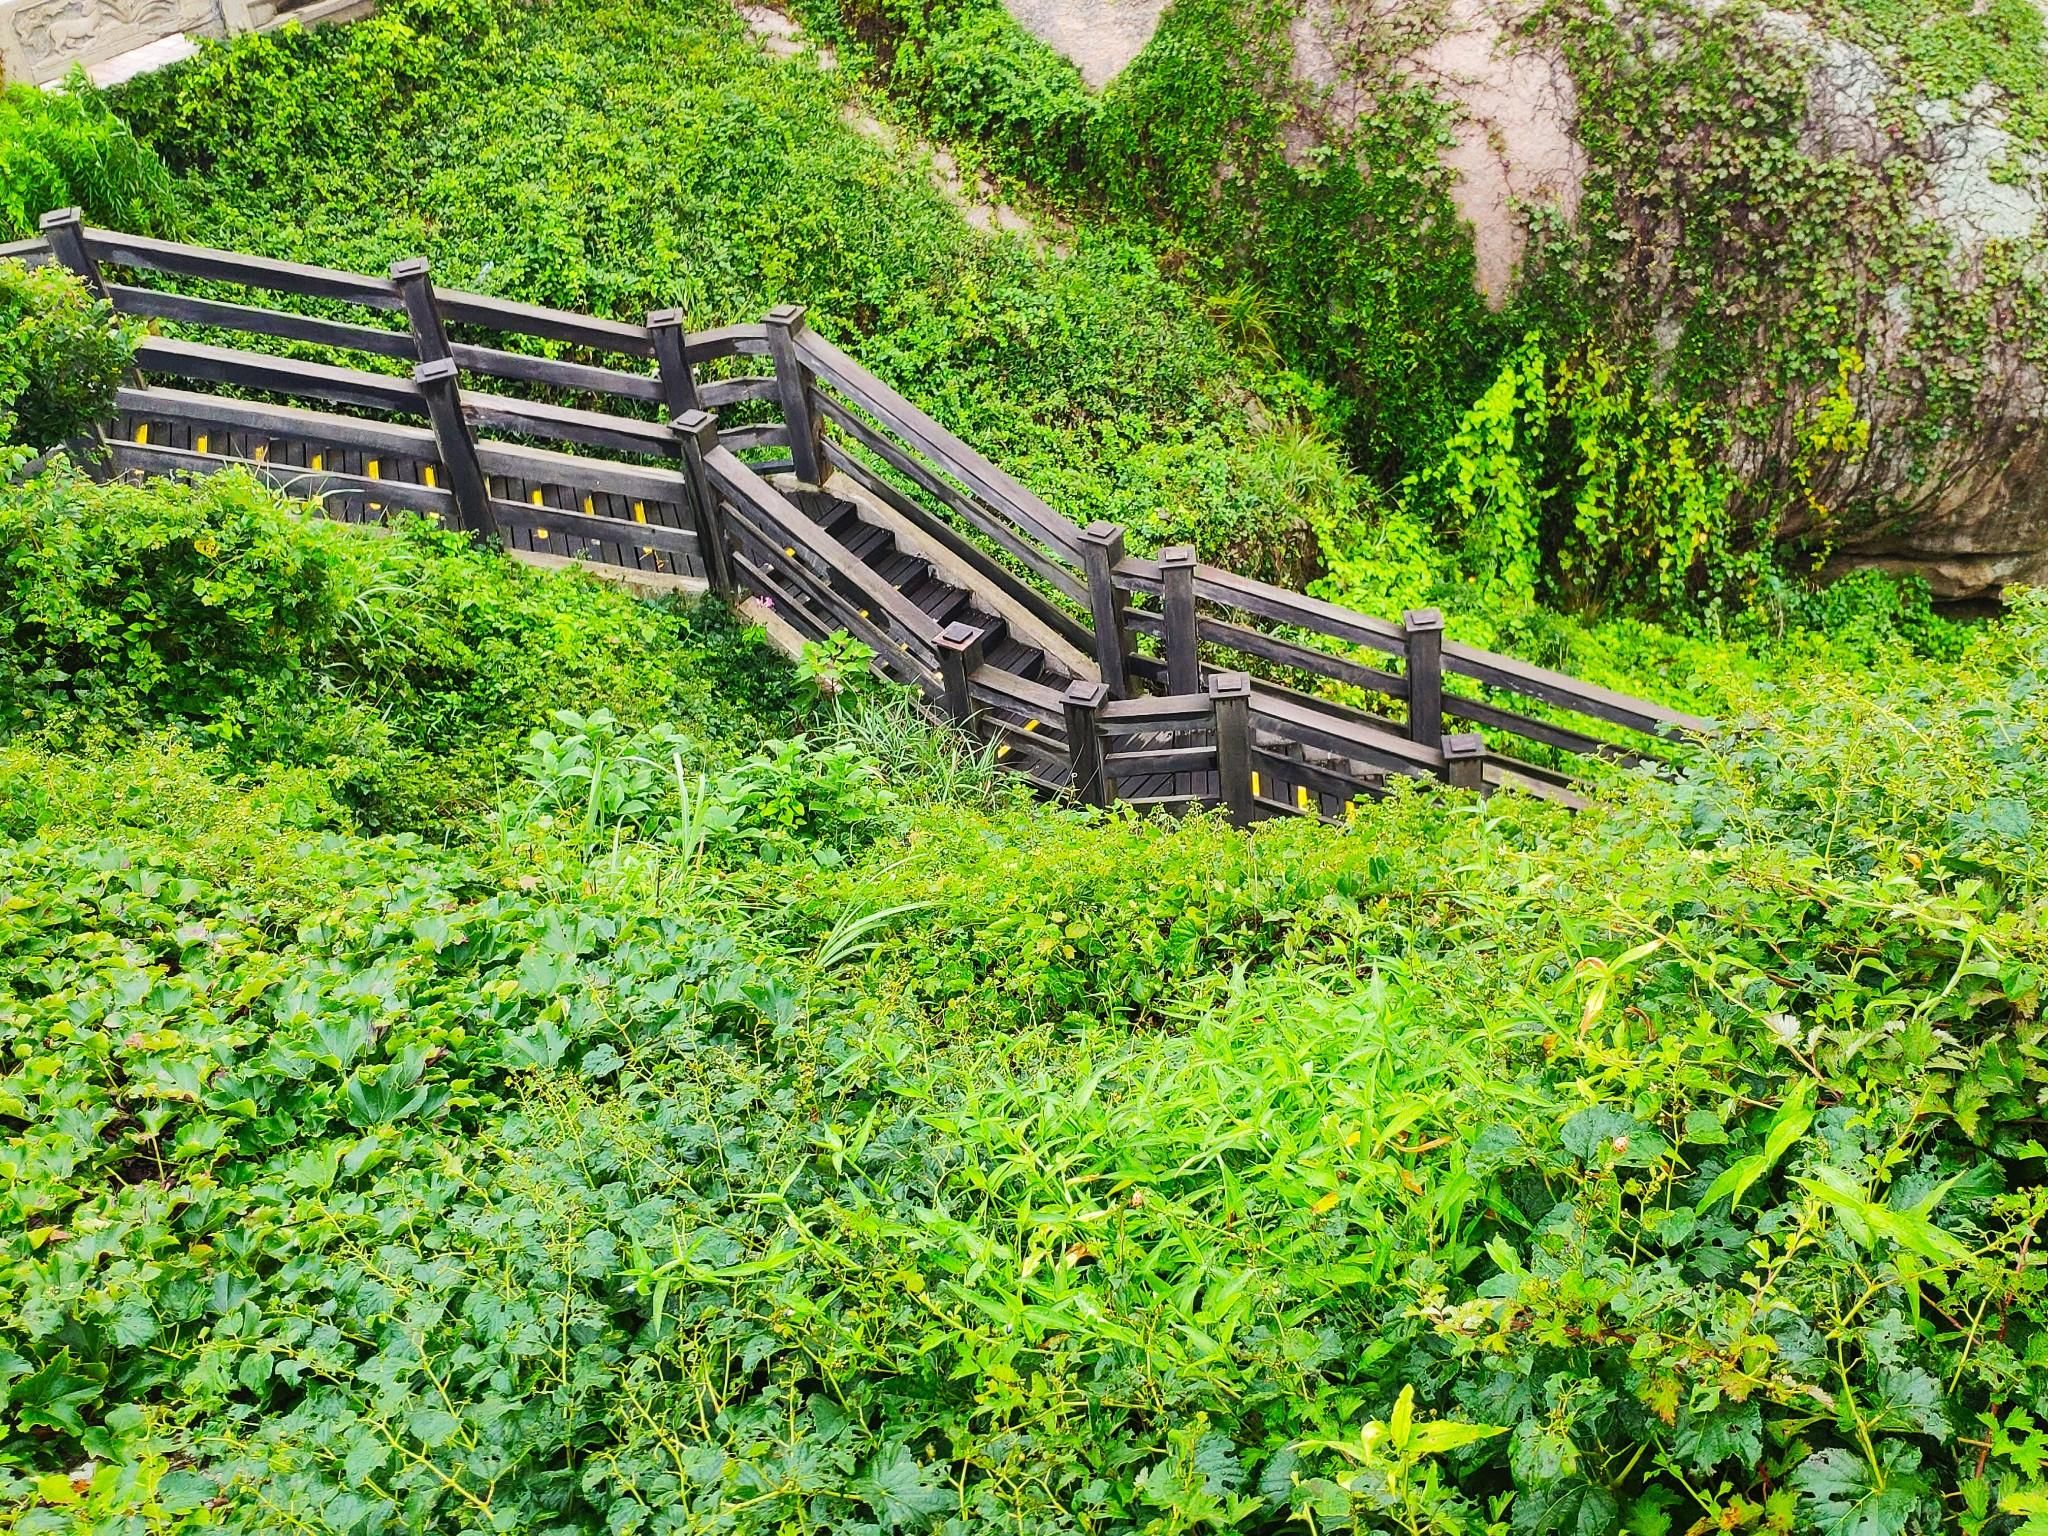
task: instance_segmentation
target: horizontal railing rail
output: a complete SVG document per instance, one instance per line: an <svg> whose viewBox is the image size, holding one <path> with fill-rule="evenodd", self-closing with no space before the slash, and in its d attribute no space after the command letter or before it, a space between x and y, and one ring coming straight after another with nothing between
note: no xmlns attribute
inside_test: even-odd
<svg viewBox="0 0 2048 1536"><path fill-rule="evenodd" d="M61 262L129 317L200 334L146 334L109 443L116 469L197 474L234 466L351 519L413 511L518 548L652 570L767 603L803 639L850 633L873 650L876 666L970 728L1041 786L1096 804L1222 805L1240 822L1280 814L1337 818L1399 777L1429 778L1481 791L1507 785L1577 804L1575 765L1590 759L1651 763L1709 721L1447 638L1440 613L1415 609L1395 623L1199 562L1187 547L1131 555L1114 525L1077 526L805 324L802 309L785 305L760 322L691 333L672 309L633 324L435 286L424 261L401 261L383 278L88 228L73 209L48 217L41 239L0 248L0 257ZM311 308L279 308L128 280L130 274L285 295ZM902 573L915 567L956 585L921 607ZM1045 652L1043 681L984 655L999 635L1010 659ZM822 523L865 496L852 548ZM223 334L319 349L313 356L219 344ZM896 581L862 555L890 528ZM542 343L540 352L470 338L479 330ZM470 387L470 379L503 381L539 394ZM964 585L976 621L934 617L959 610ZM778 465L740 455L784 452Z"/></svg>

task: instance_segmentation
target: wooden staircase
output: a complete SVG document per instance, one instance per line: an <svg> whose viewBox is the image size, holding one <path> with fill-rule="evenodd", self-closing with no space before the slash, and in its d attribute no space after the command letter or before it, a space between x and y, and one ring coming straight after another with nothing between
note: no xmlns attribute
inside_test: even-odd
<svg viewBox="0 0 2048 1536"><path fill-rule="evenodd" d="M878 670L917 690L1043 789L1099 805L1224 806L1238 822L1285 814L1342 820L1355 799L1383 794L1396 778L1430 778L1483 794L1508 787L1575 806L1588 762L1651 763L1708 722L1445 638L1441 616L1425 610L1392 623L1200 563L1190 549L1128 554L1120 529L1073 524L813 331L786 305L758 324L689 332L673 310L632 325L437 287L420 260L378 278L91 229L69 209L46 219L43 239L0 254L63 263L125 314L152 325L107 436L117 472L198 474L236 467L354 522L418 512L534 559L575 561L634 581L711 589L759 607L791 646L846 631L871 646ZM223 284L284 296L285 308L225 301ZM250 345L219 346L224 330Z"/></svg>

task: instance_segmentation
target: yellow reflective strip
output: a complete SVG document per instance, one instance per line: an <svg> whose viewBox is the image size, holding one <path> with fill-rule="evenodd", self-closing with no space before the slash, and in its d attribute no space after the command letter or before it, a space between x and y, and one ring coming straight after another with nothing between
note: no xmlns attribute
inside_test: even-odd
<svg viewBox="0 0 2048 1536"><path fill-rule="evenodd" d="M1040 722L1036 719L1030 719L1024 724L1023 729L1028 732L1036 729Z"/></svg>
<svg viewBox="0 0 2048 1536"><path fill-rule="evenodd" d="M1297 786L1297 805L1301 810L1306 811L1310 809L1310 795L1306 786Z"/></svg>
<svg viewBox="0 0 2048 1536"><path fill-rule="evenodd" d="M636 500L633 504L633 515L636 522L646 523L646 517L644 505Z"/></svg>
<svg viewBox="0 0 2048 1536"><path fill-rule="evenodd" d="M549 530L542 528L536 528L534 531L534 536L536 540L546 540L549 536Z"/></svg>
<svg viewBox="0 0 2048 1536"><path fill-rule="evenodd" d="M997 755L1002 756L1008 755L1011 749L1008 744L999 745Z"/></svg>
<svg viewBox="0 0 2048 1536"><path fill-rule="evenodd" d="M308 468L314 471L321 471L324 467L324 455L317 453L312 456Z"/></svg>
<svg viewBox="0 0 2048 1536"><path fill-rule="evenodd" d="M785 547L785 556L789 558L795 558L796 554L794 547Z"/></svg>
<svg viewBox="0 0 2048 1536"><path fill-rule="evenodd" d="M582 510L585 515L594 515L594 509L592 497L587 495L583 498L582 505Z"/></svg>
<svg viewBox="0 0 2048 1536"><path fill-rule="evenodd" d="M437 484L435 465L422 465L423 483L429 488L435 488Z"/></svg>
<svg viewBox="0 0 2048 1536"><path fill-rule="evenodd" d="M267 460L270 446L267 441L255 448L253 457L258 462L263 462Z"/></svg>
<svg viewBox="0 0 2048 1536"><path fill-rule="evenodd" d="M373 458L366 461L365 469L366 476L371 479L377 479L381 477L381 461Z"/></svg>
<svg viewBox="0 0 2048 1536"><path fill-rule="evenodd" d="M530 494L530 501L532 505L539 506L543 505L543 493L538 489L534 489Z"/></svg>
<svg viewBox="0 0 2048 1536"><path fill-rule="evenodd" d="M134 436L134 442L139 445L147 445L148 439L148 422L138 423Z"/></svg>
<svg viewBox="0 0 2048 1536"><path fill-rule="evenodd" d="M1251 791L1254 796L1260 795L1260 777L1258 772L1254 770L1251 775Z"/></svg>
<svg viewBox="0 0 2048 1536"><path fill-rule="evenodd" d="M203 433L197 435L194 445L194 452L201 454L208 453L209 435Z"/></svg>

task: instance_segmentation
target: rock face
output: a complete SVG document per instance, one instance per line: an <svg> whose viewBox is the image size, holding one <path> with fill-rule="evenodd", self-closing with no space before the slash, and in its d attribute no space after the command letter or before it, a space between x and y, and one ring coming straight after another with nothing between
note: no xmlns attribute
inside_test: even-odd
<svg viewBox="0 0 2048 1536"><path fill-rule="evenodd" d="M1837 561L1920 572L1942 598L1993 596L2006 583L2048 584L2048 493L2036 431L2048 409L2048 153L2048 102L2019 99L1995 82L1916 78L1911 52L1872 30L1734 0L1621 0L1612 24L1648 71L1683 54L1690 34L1719 22L1776 59L1804 101L1763 150L1795 156L1819 189L1856 185L1887 205L1886 243L1844 220L1833 250L1817 254L1809 270L1828 269L1819 301L1781 323L1757 309L1730 312L1767 340L1773 325L1832 326L1856 364L1845 385L1870 436L1867 451L1815 455L1813 422L1835 382L1830 368L1760 374L1726 387L1721 402L1737 422L1730 467L1761 490L1752 506L1796 534L1844 507L1856 512L1831 527ZM1539 16L1537 0L1299 0L1287 39L1306 111L1289 158L1312 147L1312 123L1354 122L1393 81L1425 85L1448 110L1452 198L1472 229L1479 289L1496 308L1512 298L1524 274L1534 229L1573 226L1592 178L1610 189L1628 174L1594 162L1587 144L1643 134L1582 120L1587 100L1566 33ZM1718 285L1736 294L1798 276L1798 252L1779 270L1683 271L1707 220L1732 217L1729 206L1684 198L1725 171L1717 144L1681 143L1664 166L1634 150L1642 195L1603 202L1608 228L1581 232L1614 278L1616 323L1682 361ZM1143 49L1166 10L1157 0L1005 0L1024 28L1075 61L1091 88L1102 89ZM1726 121L1730 140L1759 134L1739 112ZM1736 262L1756 262L1754 238L1729 241ZM1695 114L1684 131L1694 141L1715 130ZM1947 19L1946 0L1930 0L1925 25Z"/></svg>
<svg viewBox="0 0 2048 1536"><path fill-rule="evenodd" d="M1166 0L1005 0L1010 13L1029 32L1074 62L1090 90L1102 90L1140 53L1151 38L1166 7Z"/></svg>

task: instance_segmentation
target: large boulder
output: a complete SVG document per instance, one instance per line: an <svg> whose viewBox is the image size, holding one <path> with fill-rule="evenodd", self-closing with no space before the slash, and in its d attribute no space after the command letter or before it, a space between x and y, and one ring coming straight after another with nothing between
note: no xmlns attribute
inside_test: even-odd
<svg viewBox="0 0 2048 1536"><path fill-rule="evenodd" d="M2048 481L2038 475L2048 342L2048 90L2038 0L1930 0L1915 8L1848 0L1807 11L1727 0L1295 0L1283 24L1291 68L1287 157L1305 164L1399 92L1424 86L1446 109L1440 153L1451 199L1471 230L1474 280L1491 307L1513 306L1563 276L1608 346L1649 359L1678 396L1709 404L1722 422L1742 512L1848 562L1920 572L1941 597L1980 598L2012 582L2048 583ZM1157 0L1006 0L1018 23L1077 63L1090 88L1112 90L1168 12Z"/></svg>

